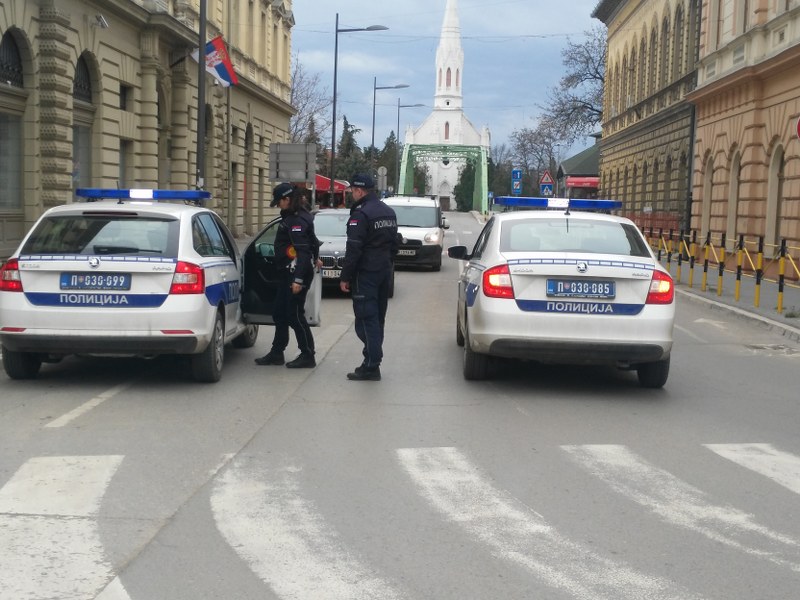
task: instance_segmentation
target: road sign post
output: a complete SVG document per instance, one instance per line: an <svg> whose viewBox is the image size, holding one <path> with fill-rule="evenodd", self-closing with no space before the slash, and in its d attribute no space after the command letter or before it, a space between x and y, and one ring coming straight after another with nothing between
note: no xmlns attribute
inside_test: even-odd
<svg viewBox="0 0 800 600"><path fill-rule="evenodd" d="M517 168L511 170L512 190L512 195L521 195L522 191L522 170Z"/></svg>
<svg viewBox="0 0 800 600"><path fill-rule="evenodd" d="M549 172L549 170L545 170L541 177L539 182L541 195L547 197L553 197L553 187L554 183L552 178Z"/></svg>

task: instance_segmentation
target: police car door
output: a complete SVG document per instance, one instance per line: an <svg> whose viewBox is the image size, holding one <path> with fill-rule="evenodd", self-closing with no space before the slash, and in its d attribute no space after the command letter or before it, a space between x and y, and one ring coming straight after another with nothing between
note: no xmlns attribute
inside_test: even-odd
<svg viewBox="0 0 800 600"><path fill-rule="evenodd" d="M211 303L216 304L221 298L225 307L225 315L226 337L235 334L239 327L238 314L239 316L241 285L238 260L235 248L225 236L218 225L215 216L211 212L198 214L193 221L193 242L196 252L207 259L203 261L206 280L206 295Z"/></svg>
<svg viewBox="0 0 800 600"><path fill-rule="evenodd" d="M275 252L274 243L280 218L269 223L254 239L247 247L244 254L244 276L243 309L245 322L252 324L274 324L272 309L278 285L285 283L285 277L277 271L275 264ZM316 271L306 299L305 310L307 319L310 325L315 326L320 324L321 288L320 276Z"/></svg>

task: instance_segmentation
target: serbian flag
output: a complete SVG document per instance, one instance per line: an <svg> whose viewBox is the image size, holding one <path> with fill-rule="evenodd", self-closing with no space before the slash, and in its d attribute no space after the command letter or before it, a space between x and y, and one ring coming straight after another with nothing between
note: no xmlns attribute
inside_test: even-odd
<svg viewBox="0 0 800 600"><path fill-rule="evenodd" d="M218 83L224 87L238 84L238 80L223 40L221 36L217 36L208 42L206 46L206 71L215 77ZM199 61L199 48L191 54L195 61Z"/></svg>

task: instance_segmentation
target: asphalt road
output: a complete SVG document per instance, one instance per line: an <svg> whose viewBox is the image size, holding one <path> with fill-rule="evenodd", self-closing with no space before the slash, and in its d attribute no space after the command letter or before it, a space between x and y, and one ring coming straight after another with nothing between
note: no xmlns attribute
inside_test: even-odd
<svg viewBox="0 0 800 600"><path fill-rule="evenodd" d="M255 349L230 350L220 384L194 384L182 360L104 360L72 358L43 368L37 381L15 382L0 374L0 600L97 598L101 600L300 599L592 599L791 599L800 587L800 415L798 385L800 345L775 330L680 296L671 377L663 390L641 390L633 373L608 369L507 364L492 381L467 382L461 376L461 349L455 345L455 285L459 264L447 259L441 272L399 271L389 313L382 382L350 382L344 376L361 358L348 298L336 295L323 298L323 325L316 330L319 366L311 371L257 366L252 361L267 349L272 332L265 328ZM474 241L481 226L470 215L450 214L449 245Z"/></svg>

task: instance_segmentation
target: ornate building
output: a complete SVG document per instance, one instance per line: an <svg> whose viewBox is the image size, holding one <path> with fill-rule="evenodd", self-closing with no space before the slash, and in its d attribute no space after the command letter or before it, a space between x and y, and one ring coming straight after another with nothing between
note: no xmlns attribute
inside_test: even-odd
<svg viewBox="0 0 800 600"><path fill-rule="evenodd" d="M775 255L782 238L796 250L800 245L800 146L798 126L800 115L800 0L704 0L697 88L688 98L697 106L696 141L694 152L694 204L692 214L692 227L700 232L703 240L710 233L717 243L725 233L729 251L740 234L750 239L763 236L768 256Z"/></svg>
<svg viewBox="0 0 800 600"><path fill-rule="evenodd" d="M463 92L464 54L462 49L457 0L447 0L439 44L436 53L434 110L417 129L407 129L405 145L464 146L482 147L488 152L490 145L490 133L486 126L479 133L463 112ZM451 196L459 178L459 169L465 164L461 161L445 159L427 163L431 186L429 193L438 197L445 209L449 209Z"/></svg>
<svg viewBox="0 0 800 600"><path fill-rule="evenodd" d="M0 0L0 255L0 260L11 252L38 216L49 207L71 201L75 187L138 187L193 188L197 183L198 66L188 55L199 45L199 0L106 0L102 3L79 0ZM204 188L212 192L214 205L237 234L253 232L265 218L261 197L267 197L269 143L289 141L290 97L291 0L207 0L207 39L223 35L240 84L229 88L218 87L211 76L206 77L205 101Z"/></svg>
<svg viewBox="0 0 800 600"><path fill-rule="evenodd" d="M685 97L695 86L700 0L666 0L659 2L640 0L600 0L592 15L608 26L608 38L600 164L601 186L599 196L619 199L624 202L626 213L642 227L653 226L676 230L688 227L688 212L691 205L690 186L694 118L692 106Z"/></svg>

